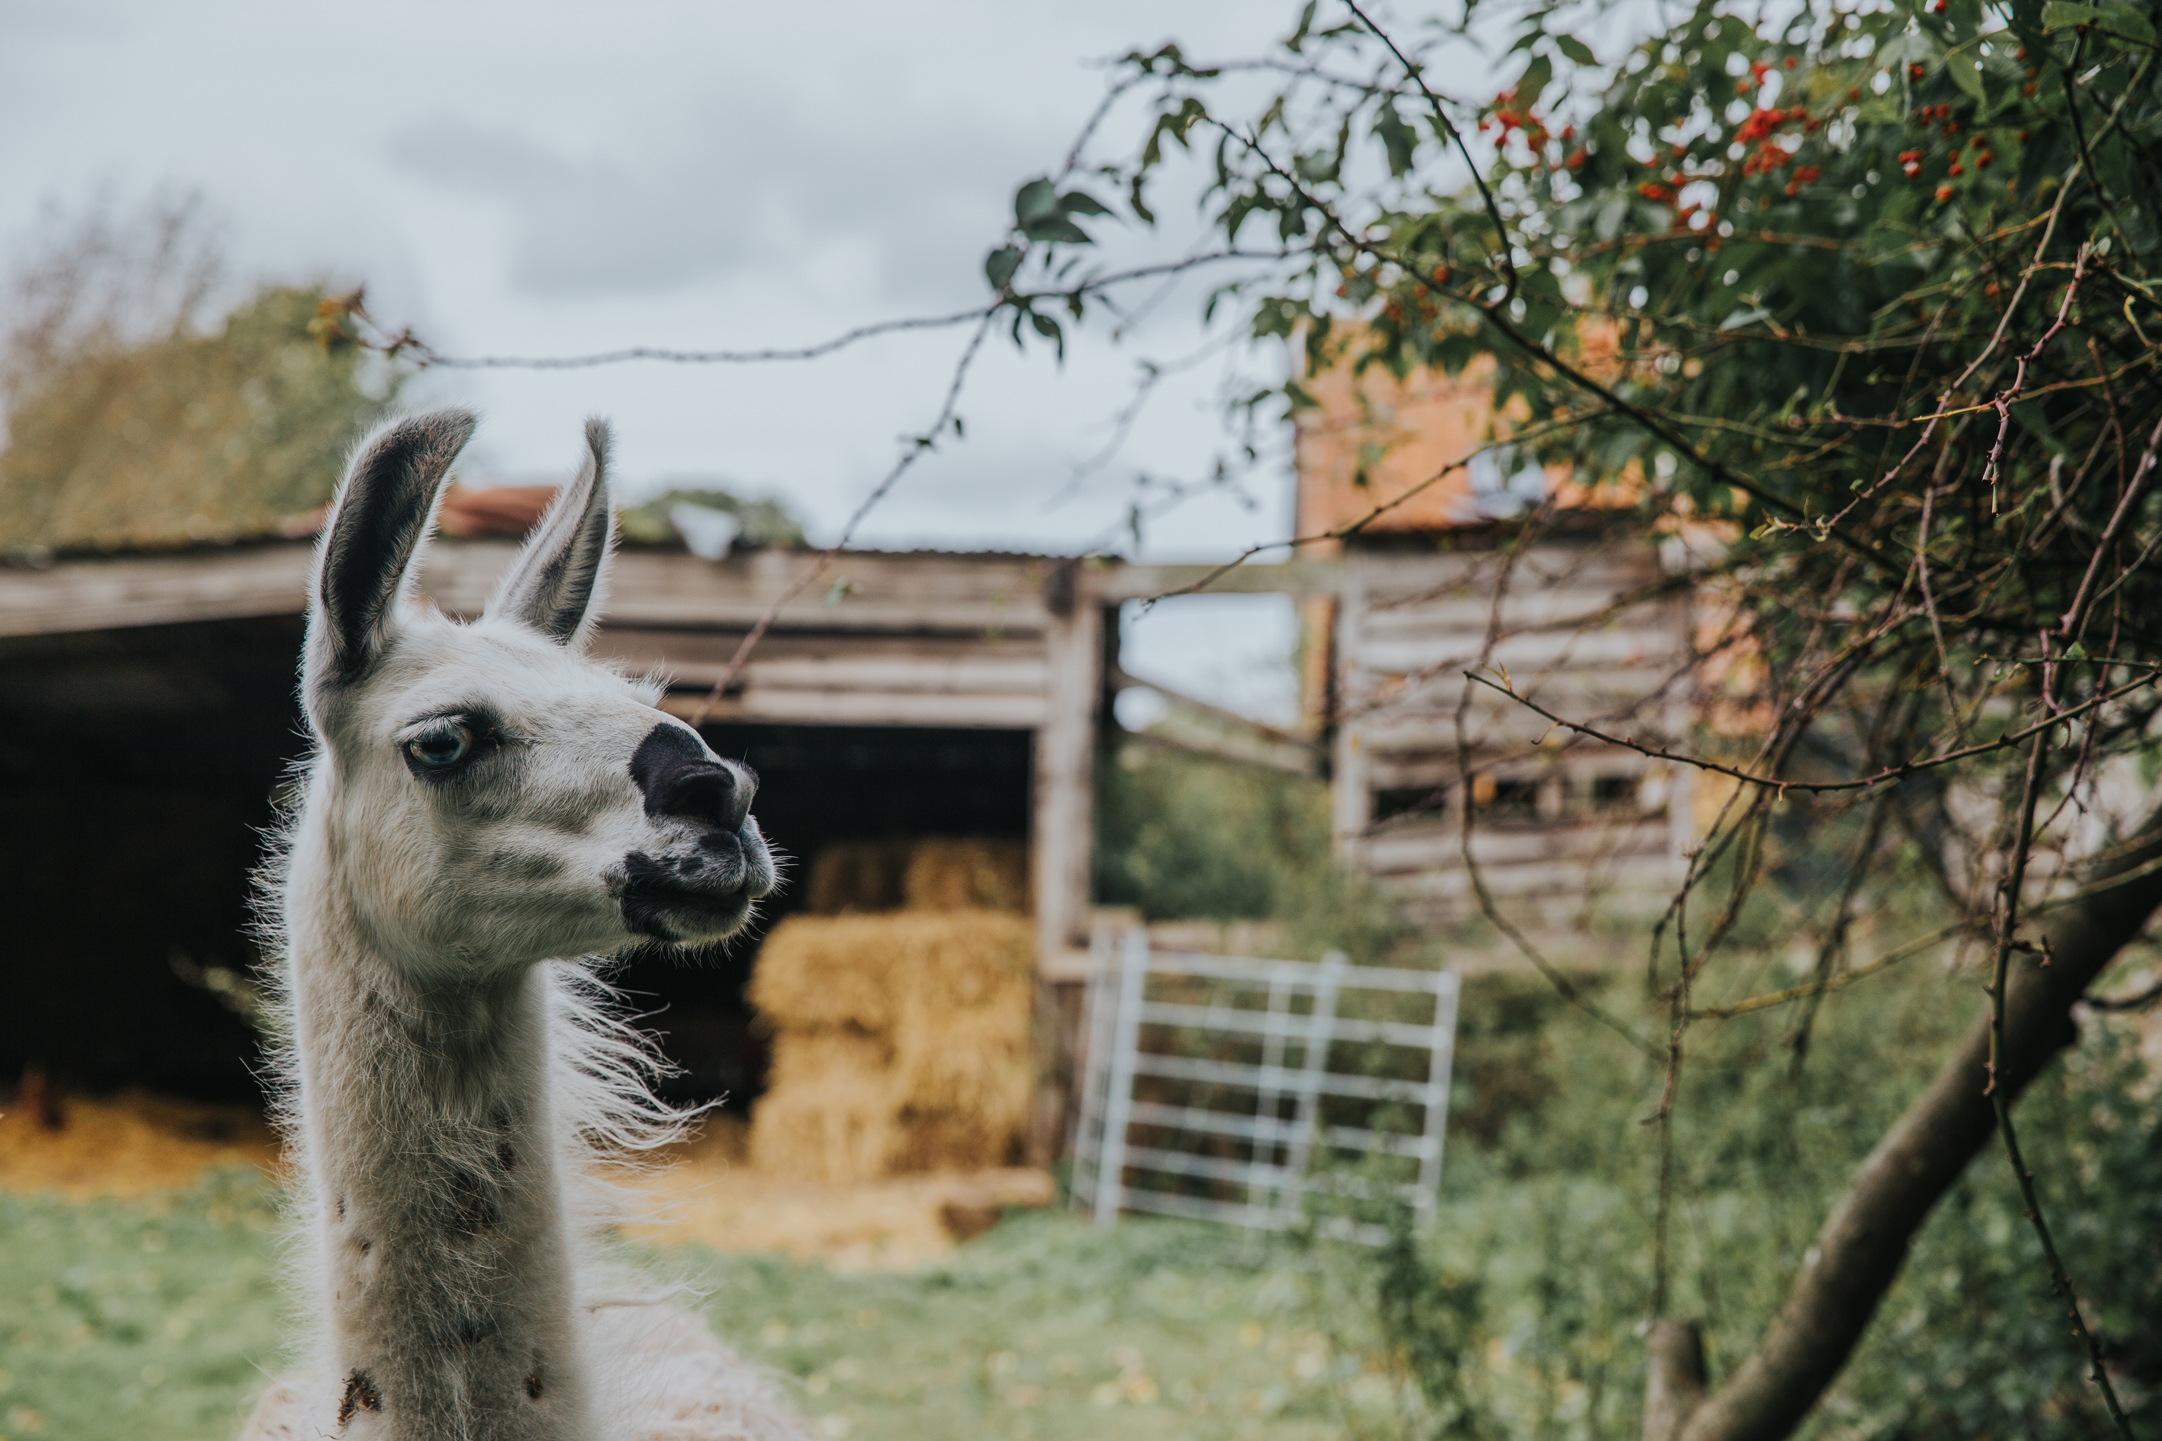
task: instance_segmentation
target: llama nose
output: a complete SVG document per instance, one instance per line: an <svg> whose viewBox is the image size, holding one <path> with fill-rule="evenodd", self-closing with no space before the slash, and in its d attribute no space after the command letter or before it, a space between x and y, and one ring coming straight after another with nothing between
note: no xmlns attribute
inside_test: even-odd
<svg viewBox="0 0 2162 1441"><path fill-rule="evenodd" d="M732 831L741 827L747 814L752 787L724 763L689 766L668 775L648 796L647 808L650 813L713 824Z"/></svg>
<svg viewBox="0 0 2162 1441"><path fill-rule="evenodd" d="M630 773L644 795L647 815L689 820L733 831L743 826L757 783L749 768L715 758L696 735L681 725L662 723L642 741L630 761Z"/></svg>

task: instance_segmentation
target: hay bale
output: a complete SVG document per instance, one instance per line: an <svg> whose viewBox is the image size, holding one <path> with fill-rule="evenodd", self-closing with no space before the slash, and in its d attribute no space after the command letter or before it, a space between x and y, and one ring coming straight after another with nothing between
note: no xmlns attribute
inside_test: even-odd
<svg viewBox="0 0 2162 1441"><path fill-rule="evenodd" d="M822 845L811 862L805 886L805 910L814 915L829 916L911 910L989 909L1024 914L1030 905L1026 842L1013 838L937 837L917 839L851 840Z"/></svg>
<svg viewBox="0 0 2162 1441"><path fill-rule="evenodd" d="M814 916L885 912L904 905L904 877L914 848L911 840L850 840L821 846L812 861L805 887L805 909Z"/></svg>
<svg viewBox="0 0 2162 1441"><path fill-rule="evenodd" d="M771 1174L827 1181L865 1180L902 1171L999 1165L1019 1146L1029 1110L1033 960L1030 927L1020 916L979 909L863 917L793 917L778 926L762 947L748 994L776 1033L770 1086L754 1112L751 1151L754 1166Z"/></svg>
<svg viewBox="0 0 2162 1441"><path fill-rule="evenodd" d="M889 1174L906 1144L886 1081L891 1066L886 1047L876 1039L844 1028L823 1027L777 1035L769 1090L758 1104L749 1147L753 1166L769 1174L813 1179L862 1180Z"/></svg>
<svg viewBox="0 0 2162 1441"><path fill-rule="evenodd" d="M1019 914L1030 910L1026 843L1014 838L928 838L915 843L902 879L903 904L910 910L953 910L982 908Z"/></svg>

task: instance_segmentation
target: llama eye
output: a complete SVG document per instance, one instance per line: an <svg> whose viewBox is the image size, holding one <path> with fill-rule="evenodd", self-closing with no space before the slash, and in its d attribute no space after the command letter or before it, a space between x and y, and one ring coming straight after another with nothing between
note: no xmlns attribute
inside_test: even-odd
<svg viewBox="0 0 2162 1441"><path fill-rule="evenodd" d="M466 725L456 722L445 722L408 741L406 747L408 754L422 767L432 770L446 770L466 759L473 747L473 734Z"/></svg>

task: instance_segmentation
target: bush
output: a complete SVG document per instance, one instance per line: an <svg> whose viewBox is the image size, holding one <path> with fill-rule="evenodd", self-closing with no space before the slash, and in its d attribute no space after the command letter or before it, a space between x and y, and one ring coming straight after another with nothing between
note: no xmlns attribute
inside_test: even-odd
<svg viewBox="0 0 2162 1441"><path fill-rule="evenodd" d="M1326 787L1318 781L1202 759L1131 743L1099 775L1095 866L1097 895L1105 904L1137 907L1150 920L1182 918L1257 919L1283 916L1309 897L1319 877L1331 871Z"/></svg>
<svg viewBox="0 0 2162 1441"><path fill-rule="evenodd" d="M200 320L215 278L215 250L193 206L167 204L118 223L100 214L51 238L46 255L15 278L0 371L8 447L0 455L0 556L177 545L259 536L328 500L353 440L388 410L403 372L339 338L319 322L327 297L319 288L271 285L254 292L210 326Z"/></svg>
<svg viewBox="0 0 2162 1441"><path fill-rule="evenodd" d="M1379 1357L1395 1389L1386 1435L1448 1437L1586 1437L1634 1431L1643 1391L1643 1347L1633 1336L1651 1301L1659 1179L1651 1116L1664 1077L1596 1024L1564 1011L1547 1028L1556 1101L1509 1118L1492 1144L1453 1144L1434 1223L1414 1235L1405 1213L1372 1209L1394 1238L1376 1251L1320 1245L1312 1299L1338 1347ZM1962 979L1925 968L1868 981L1826 1003L1805 1069L1794 1072L1785 1019L1750 1015L1705 1033L1676 1107L1666 1313L1700 1319L1714 1383L1753 1348L1835 1196L1885 1127L1929 1077L1976 1005ZM1845 1373L1798 1435L1919 1439L2012 1436L2050 1441L2107 1434L2107 1421L2065 1327L2015 1185L1993 1144L1933 1215ZM2122 1395L2140 1420L2162 1412L2162 1101L2120 1025L2100 1025L2029 1089L2019 1114L2043 1200L2090 1323L2107 1341Z"/></svg>

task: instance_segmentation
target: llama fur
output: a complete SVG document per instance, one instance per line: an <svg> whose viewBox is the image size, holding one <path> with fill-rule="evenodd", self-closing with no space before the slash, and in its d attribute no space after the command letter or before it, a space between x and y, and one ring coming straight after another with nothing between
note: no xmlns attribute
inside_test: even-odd
<svg viewBox="0 0 2162 1441"><path fill-rule="evenodd" d="M265 941L275 1006L277 1103L296 1177L294 1270L305 1300L301 1362L264 1395L242 1439L339 1437L363 1441L790 1441L809 1436L769 1374L744 1362L604 1245L626 1205L607 1172L680 1137L690 1118L652 1095L659 1060L597 968L597 958L636 941L707 942L735 932L775 881L775 863L747 810L756 779L657 708L660 690L584 657L613 545L605 425L588 423L585 464L536 529L477 622L459 625L411 598L445 476L475 425L468 413L444 411L391 423L357 450L326 523L310 591L301 694L315 744L263 875Z"/></svg>

